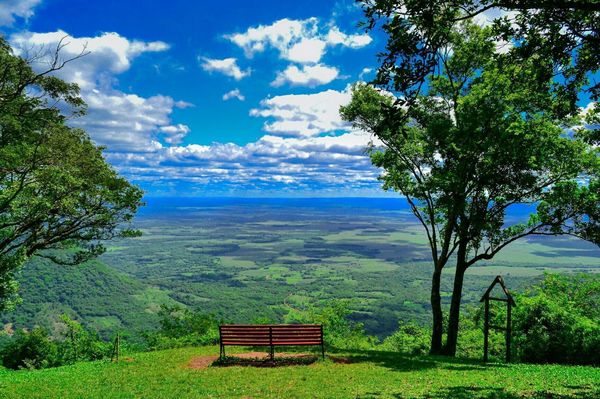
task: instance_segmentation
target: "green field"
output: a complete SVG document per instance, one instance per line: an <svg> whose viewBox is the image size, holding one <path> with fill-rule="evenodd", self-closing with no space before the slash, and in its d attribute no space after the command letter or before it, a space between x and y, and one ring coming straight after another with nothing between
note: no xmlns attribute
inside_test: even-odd
<svg viewBox="0 0 600 399"><path fill-rule="evenodd" d="M430 398L465 399L469 398L504 399L526 398L531 399L579 399L600 397L600 368L576 366L483 364L478 362L427 357L407 357L396 353L382 352L364 352L334 353L333 357L345 361L319 360L313 364L281 367L221 367L209 366L203 369L192 369L188 366L193 358L218 354L218 347L205 347L132 354L117 364L106 361L83 363L58 368L33 371L0 371L0 398L89 398L322 398L421 399Z"/></svg>

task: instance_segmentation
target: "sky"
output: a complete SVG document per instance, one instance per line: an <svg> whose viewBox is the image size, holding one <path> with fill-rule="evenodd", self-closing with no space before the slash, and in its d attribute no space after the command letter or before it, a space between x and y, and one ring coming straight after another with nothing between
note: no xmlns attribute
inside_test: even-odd
<svg viewBox="0 0 600 399"><path fill-rule="evenodd" d="M364 151L371 139L368 134L354 130L339 117L339 107L350 100L350 85L356 81L372 79L377 63L377 54L385 43L384 39L358 28L363 13L353 0L241 1L196 2L179 0L149 1L0 0L0 30L18 54L24 56L38 50L55 48L61 38L66 45L61 52L64 58L72 57L84 51L87 55L69 64L56 74L67 81L77 83L88 106L87 116L69 120L71 125L85 129L95 142L106 147L106 159L122 174L143 188L151 196L383 196L377 177L379 173L370 163Z"/></svg>
<svg viewBox="0 0 600 399"><path fill-rule="evenodd" d="M366 32L358 26L364 15L354 0L251 1L245 0L198 1L114 0L93 1L71 0L0 0L0 32L20 56L52 50L63 40L62 56L67 59L82 53L86 55L66 65L57 75L67 81L77 83L88 106L86 116L69 119L69 124L85 129L96 143L105 147L105 158L123 175L143 188L149 196L315 197L396 196L384 192L377 178L380 171L373 167L364 151L373 138L340 120L339 108L350 101L352 83L372 80L377 64L377 54L385 48L385 37L379 32ZM479 23L485 25L498 16L511 14L492 9L477 17ZM509 43L498 43L497 51L507 51ZM583 109L592 105L585 96L580 103ZM33 68L42 69L46 66L39 62Z"/></svg>

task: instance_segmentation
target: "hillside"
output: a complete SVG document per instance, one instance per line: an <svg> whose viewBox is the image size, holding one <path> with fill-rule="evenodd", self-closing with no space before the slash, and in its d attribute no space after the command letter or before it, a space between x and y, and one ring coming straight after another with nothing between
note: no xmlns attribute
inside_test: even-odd
<svg viewBox="0 0 600 399"><path fill-rule="evenodd" d="M109 337L117 330L136 331L153 328L157 321L155 314L161 304L174 302L167 294L140 281L116 270L96 259L79 266L60 266L38 258L26 264L19 279L22 302L15 311L2 313L0 320L4 323L11 323L12 328L29 327L40 325L53 330L53 325L64 312L76 320L81 320L88 326L105 338Z"/></svg>
<svg viewBox="0 0 600 399"><path fill-rule="evenodd" d="M597 398L600 394L600 372L599 368L547 365L526 365L484 364L476 362L427 357L406 357L396 353L372 352L337 353L330 359L312 364L271 368L257 367L209 367L197 369L190 368L190 362L199 357L218 354L217 347L203 347L133 354L117 364L106 362L81 363L71 366L34 371L0 371L0 397L5 398L134 398L371 398L383 399L387 398L422 399L426 398L545 399L576 399Z"/></svg>

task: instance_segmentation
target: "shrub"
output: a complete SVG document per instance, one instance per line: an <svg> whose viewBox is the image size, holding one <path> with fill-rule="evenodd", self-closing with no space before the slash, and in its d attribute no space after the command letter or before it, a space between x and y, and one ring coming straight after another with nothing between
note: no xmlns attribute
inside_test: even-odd
<svg viewBox="0 0 600 399"><path fill-rule="evenodd" d="M58 351L57 344L51 340L47 330L37 327L28 332L23 330L16 332L9 344L5 346L2 355L2 361L4 366L11 369L32 368L40 368L51 367L57 364L57 353Z"/></svg>
<svg viewBox="0 0 600 399"><path fill-rule="evenodd" d="M600 278L595 276L579 275L570 276L547 274L542 282L527 293L518 297L518 305L515 309L515 341L520 359L525 362L587 364L600 365L600 312L598 308L600 293Z"/></svg>
<svg viewBox="0 0 600 399"><path fill-rule="evenodd" d="M219 339L219 332L218 327L220 323L214 315L191 310L177 305L172 306L162 305L159 312L160 320L160 328L154 332L148 332L144 334L145 341L150 349L155 350L200 345L210 345L218 343Z"/></svg>
<svg viewBox="0 0 600 399"><path fill-rule="evenodd" d="M63 339L57 343L58 347L58 363L63 364L71 364L78 361L85 360L99 360L110 356L112 349L112 344L102 341L96 332L89 331L83 328L80 323L72 319L66 315L62 315L61 320L66 328Z"/></svg>
<svg viewBox="0 0 600 399"><path fill-rule="evenodd" d="M84 360L98 360L109 356L112 348L112 344L103 342L96 334L85 329L77 322L64 315L60 317L65 331L59 339L52 339L47 330L37 327L28 332L24 330L16 332L4 345L0 354L4 366L11 369L30 368L37 369L65 365Z"/></svg>
<svg viewBox="0 0 600 399"><path fill-rule="evenodd" d="M427 354L429 349L431 336L430 330L413 322L399 322L398 330L384 340L380 347L385 350L395 351L415 355L422 355Z"/></svg>
<svg viewBox="0 0 600 399"><path fill-rule="evenodd" d="M323 325L324 340L328 347L343 349L369 349L373 347L376 342L376 338L365 335L362 323L356 323L349 318L352 312L349 307L349 302L344 300L335 300L326 303L324 306L310 306L305 310L292 310L286 317L285 322L290 323L319 324Z"/></svg>

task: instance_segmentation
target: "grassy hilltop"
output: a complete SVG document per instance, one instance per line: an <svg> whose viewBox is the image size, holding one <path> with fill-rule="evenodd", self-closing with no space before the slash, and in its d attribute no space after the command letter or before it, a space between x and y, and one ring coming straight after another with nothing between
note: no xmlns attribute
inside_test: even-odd
<svg viewBox="0 0 600 399"><path fill-rule="evenodd" d="M451 399L471 398L504 399L531 398L579 399L600 397L600 368L578 366L483 364L479 362L430 357L410 357L388 352L356 352L332 354L332 358L312 364L271 368L257 367L221 367L211 366L195 369L190 367L190 362L204 358L212 361L218 351L218 347L202 347L133 354L117 364L104 361L81 363L70 366L33 371L0 371L0 398L212 398L419 398L446 398Z"/></svg>

